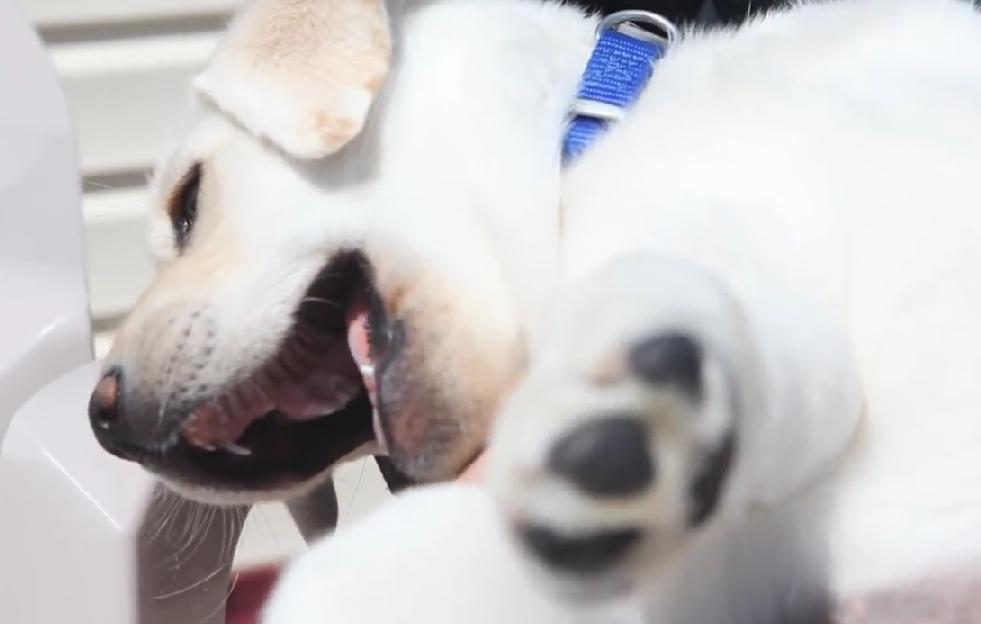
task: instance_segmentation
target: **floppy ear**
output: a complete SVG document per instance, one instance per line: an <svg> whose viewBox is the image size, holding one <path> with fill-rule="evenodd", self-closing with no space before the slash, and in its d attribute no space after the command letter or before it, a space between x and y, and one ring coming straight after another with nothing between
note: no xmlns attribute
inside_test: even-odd
<svg viewBox="0 0 981 624"><path fill-rule="evenodd" d="M309 159L321 158L338 151L361 131L370 107L388 72L391 52L391 36L384 0L255 0L238 15L209 66L194 82L196 90L254 134L269 140L294 157Z"/></svg>

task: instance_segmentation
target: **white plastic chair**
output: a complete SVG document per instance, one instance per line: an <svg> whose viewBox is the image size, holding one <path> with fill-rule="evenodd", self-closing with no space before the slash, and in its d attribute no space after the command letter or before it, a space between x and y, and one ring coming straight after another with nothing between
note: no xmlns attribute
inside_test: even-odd
<svg viewBox="0 0 981 624"><path fill-rule="evenodd" d="M217 624L223 622L232 554L242 524L238 519L204 523L206 509L183 502L178 509L147 474L101 451L89 430L86 405L98 371L93 360L84 267L79 177L71 128L54 70L30 25L8 0L0 0L0 622L7 624L53 624L64 622L111 624Z"/></svg>

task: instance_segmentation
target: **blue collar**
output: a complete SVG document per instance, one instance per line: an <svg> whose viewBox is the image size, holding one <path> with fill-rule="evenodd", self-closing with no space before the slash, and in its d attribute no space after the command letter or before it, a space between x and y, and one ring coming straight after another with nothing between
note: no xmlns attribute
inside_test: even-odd
<svg viewBox="0 0 981 624"><path fill-rule="evenodd" d="M597 41L582 78L576 100L572 108L562 147L562 164L568 165L583 152L614 123L623 118L625 109L634 103L649 82L655 65L677 38L679 32L670 21L657 14L641 11L623 11L608 15L597 28ZM648 24L663 32L665 36L658 36L637 26L638 23Z"/></svg>

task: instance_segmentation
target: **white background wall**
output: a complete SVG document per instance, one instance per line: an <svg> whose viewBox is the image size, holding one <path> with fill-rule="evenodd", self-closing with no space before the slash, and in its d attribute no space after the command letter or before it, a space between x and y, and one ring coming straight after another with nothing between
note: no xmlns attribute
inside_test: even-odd
<svg viewBox="0 0 981 624"><path fill-rule="evenodd" d="M203 67L214 48L223 27L240 0L18 0L47 44L62 80L70 112L76 127L85 192L84 209L93 315L98 332L97 351L103 354L117 322L129 309L152 276L152 265L145 247L143 194L146 178L178 124L190 77ZM281 506L264 506L251 515L239 551L240 566L283 557L303 546ZM387 495L373 462L357 462L341 469L336 478L343 522L361 516Z"/></svg>

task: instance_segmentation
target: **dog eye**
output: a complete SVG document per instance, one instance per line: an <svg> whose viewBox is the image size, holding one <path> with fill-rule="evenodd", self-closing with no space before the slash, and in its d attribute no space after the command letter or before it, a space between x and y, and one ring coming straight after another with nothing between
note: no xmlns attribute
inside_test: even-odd
<svg viewBox="0 0 981 624"><path fill-rule="evenodd" d="M188 172L175 191L170 202L169 213L178 249L183 249L187 243L197 217L198 201L202 171L202 166L198 163Z"/></svg>

